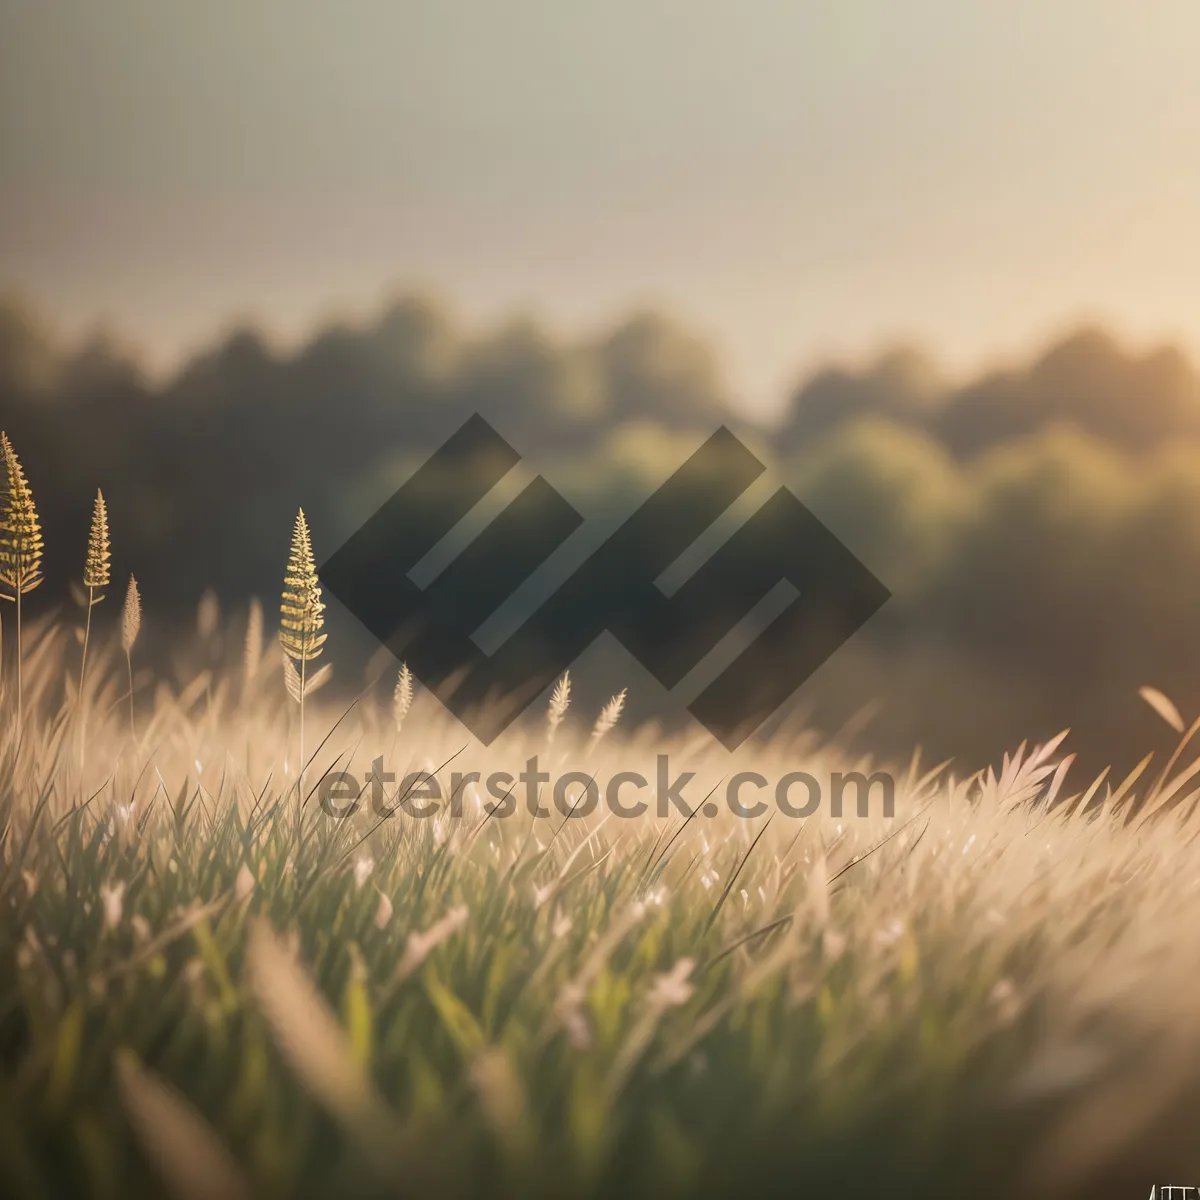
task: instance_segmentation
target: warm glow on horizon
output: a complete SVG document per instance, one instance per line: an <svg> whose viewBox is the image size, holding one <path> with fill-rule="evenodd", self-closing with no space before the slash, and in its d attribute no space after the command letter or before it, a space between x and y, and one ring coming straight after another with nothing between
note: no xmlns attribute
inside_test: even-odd
<svg viewBox="0 0 1200 1200"><path fill-rule="evenodd" d="M332 11L315 0L170 9L138 0L115 0L102 6L5 5L0 19L0 286L28 296L70 333L104 318L163 366L245 314L283 338L297 338L330 311L367 312L392 290L429 287L475 323L527 310L567 333L593 328L645 303L660 306L714 339L736 392L761 411L773 407L800 372L826 353L859 358L894 340L918 341L951 370L1027 349L1079 320L1098 320L1135 339L1173 337L1200 346L1200 246L1192 232L1200 201L1200 103L1192 60L1200 38L1200 8L1185 0L1163 0L1150 9L1121 0L955 4L948 0L744 6L717 0L552 7L526 2L455 10L416 2Z"/></svg>

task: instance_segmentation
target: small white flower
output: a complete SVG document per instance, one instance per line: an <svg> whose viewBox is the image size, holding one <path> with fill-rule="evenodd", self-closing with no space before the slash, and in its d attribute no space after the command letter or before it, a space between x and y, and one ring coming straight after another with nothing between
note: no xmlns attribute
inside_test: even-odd
<svg viewBox="0 0 1200 1200"><path fill-rule="evenodd" d="M236 880L234 892L236 900L240 902L249 897L255 888L256 882L255 877L244 862L240 866Z"/></svg>
<svg viewBox="0 0 1200 1200"><path fill-rule="evenodd" d="M375 860L369 856L362 856L355 861L353 872L354 881L356 890L360 890L364 885L372 873L375 867Z"/></svg>
<svg viewBox="0 0 1200 1200"><path fill-rule="evenodd" d="M384 894L380 891L379 899L374 918L374 923L377 929L383 929L390 921L392 917L394 909L391 900Z"/></svg>
<svg viewBox="0 0 1200 1200"><path fill-rule="evenodd" d="M649 999L652 1006L664 1008L682 1005L690 999L694 992L694 986L688 981L695 964L693 959L685 957L677 961L670 972L658 974L654 977Z"/></svg>
<svg viewBox="0 0 1200 1200"><path fill-rule="evenodd" d="M558 880L554 880L543 886L534 885L534 890L533 901L535 908L540 908L546 900L550 898L555 894L558 884Z"/></svg>
<svg viewBox="0 0 1200 1200"><path fill-rule="evenodd" d="M433 949L464 925L469 915L467 907L463 905L453 909L423 932L410 933L405 950L397 969L397 977L404 978L423 963Z"/></svg>
<svg viewBox="0 0 1200 1200"><path fill-rule="evenodd" d="M652 892L647 894L645 898L645 903L649 906L658 907L662 907L667 898L668 894L666 887L664 886Z"/></svg>
<svg viewBox="0 0 1200 1200"><path fill-rule="evenodd" d="M123 913L123 899L126 886L122 880L113 885L102 884L100 888L100 897L103 908L104 918L104 924L106 928L114 928L119 924Z"/></svg>
<svg viewBox="0 0 1200 1200"><path fill-rule="evenodd" d="M552 935L556 940L566 936L572 928L572 920L569 915L560 912L556 916L552 928Z"/></svg>

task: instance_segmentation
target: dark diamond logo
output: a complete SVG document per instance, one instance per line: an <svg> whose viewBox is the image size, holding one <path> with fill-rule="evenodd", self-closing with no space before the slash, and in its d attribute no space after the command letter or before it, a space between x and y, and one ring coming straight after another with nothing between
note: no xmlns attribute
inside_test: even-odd
<svg viewBox="0 0 1200 1200"><path fill-rule="evenodd" d="M410 572L521 458L478 414L467 421L319 570L323 583L483 744L489 744L604 631L610 632L669 691L781 583L790 584L796 596L690 703L687 710L730 750L739 745L889 598L889 591L789 492L781 487L670 596L656 581L766 469L728 429L721 427L578 567L493 654L485 654L471 636L582 522L581 515L539 475L424 589L412 582Z"/></svg>

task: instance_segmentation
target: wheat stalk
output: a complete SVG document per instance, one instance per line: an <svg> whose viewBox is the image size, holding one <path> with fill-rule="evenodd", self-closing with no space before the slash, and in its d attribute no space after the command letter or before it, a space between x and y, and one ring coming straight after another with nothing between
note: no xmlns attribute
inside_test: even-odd
<svg viewBox="0 0 1200 1200"><path fill-rule="evenodd" d="M35 589L42 581L41 567L43 540L33 497L22 467L7 434L0 432L0 449L3 455L6 474L6 486L3 518L0 522L0 583L12 591L12 595L3 597L16 603L16 634L18 718L23 721L22 658L22 596Z"/></svg>
<svg viewBox="0 0 1200 1200"><path fill-rule="evenodd" d="M129 697L131 736L135 736L132 663L131 665L131 652L141 629L141 600L136 580L131 573L127 589L122 618L122 647L126 656L129 682Z"/></svg>
<svg viewBox="0 0 1200 1200"><path fill-rule="evenodd" d="M281 599L279 643L289 666L294 659L298 664L298 687L288 689L300 705L299 764L297 782L297 796L302 805L305 744L304 736L305 700L307 689L307 665L321 654L326 637L322 632L324 606L316 572L310 533L302 507L297 513ZM320 681L328 676L322 671Z"/></svg>

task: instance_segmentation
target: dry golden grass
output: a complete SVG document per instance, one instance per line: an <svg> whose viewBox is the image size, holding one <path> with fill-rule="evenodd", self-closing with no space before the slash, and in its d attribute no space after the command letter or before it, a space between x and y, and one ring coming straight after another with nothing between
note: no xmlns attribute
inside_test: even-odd
<svg viewBox="0 0 1200 1200"><path fill-rule="evenodd" d="M132 665L142 606L132 578L119 630L94 628L91 670L82 671L72 629L43 621L27 630L23 722L6 719L0 737L0 1193L126 1195L168 1187L175 1195L719 1195L752 1187L767 1194L1120 1196L1195 1177L1200 1034L1189 987L1200 968L1200 760L1189 757L1194 732L1160 692L1143 694L1182 740L1161 771L1144 764L1126 780L1075 781L1064 739L1018 751L981 775L910 765L898 774L894 810L792 817L649 813L632 819L565 806L488 816L487 775L518 775L533 754L554 775L578 769L604 787L617 772L690 772L693 804L741 769L767 776L875 769L800 729L728 754L711 739L621 727L622 692L598 714L574 710L565 675L547 707L484 750L402 670L338 706L324 696L307 707L316 748L296 756L310 663L323 642L308 531L300 518L288 569L281 654L263 656L261 608L250 610L239 660L178 676ZM340 771L370 782L354 815L334 820L317 802L322 780ZM398 782L415 769L439 780L444 806L425 818L399 803ZM456 813L447 804L455 775L476 771Z"/></svg>

